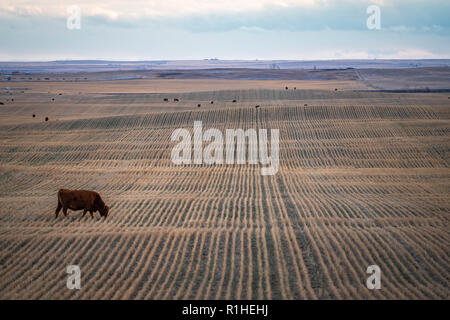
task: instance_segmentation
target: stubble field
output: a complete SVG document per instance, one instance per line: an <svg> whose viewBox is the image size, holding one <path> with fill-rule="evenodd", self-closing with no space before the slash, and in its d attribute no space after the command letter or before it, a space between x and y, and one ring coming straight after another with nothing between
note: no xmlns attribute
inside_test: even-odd
<svg viewBox="0 0 450 320"><path fill-rule="evenodd" d="M176 80L133 80L75 83L48 82L8 83L10 95L3 92L0 98L6 104L0 106L0 299L448 299L450 292L450 230L449 226L450 192L449 147L450 101L445 93L392 93L355 91L366 87L359 81L296 81ZM174 165L171 160L171 133L178 128L192 129L194 121L202 120L204 129L280 129L280 170L273 176L260 176L260 165ZM104 223L97 215L79 220L81 213L69 211L69 217L54 217L59 188L97 190L111 208L110 215ZM381 290L367 290L367 266L376 264L382 269ZM82 277L80 291L66 288L67 265L79 265Z"/></svg>

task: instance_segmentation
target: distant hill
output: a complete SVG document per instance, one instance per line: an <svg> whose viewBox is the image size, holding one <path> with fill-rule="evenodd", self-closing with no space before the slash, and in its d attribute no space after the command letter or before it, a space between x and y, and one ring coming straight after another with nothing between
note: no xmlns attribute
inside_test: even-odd
<svg viewBox="0 0 450 320"><path fill-rule="evenodd" d="M202 69L233 68L306 70L322 69L346 69L350 68L361 69L375 68L380 69L417 68L430 67L446 67L450 66L450 59L431 59L409 60L385 60L381 59L371 60L331 60L309 61L287 60L230 60L208 59L206 60L169 60L147 61L118 61L96 60L69 60L42 62L0 62L0 73L5 74L11 74L12 72L33 73L49 73L82 72L122 71L139 70L151 70Z"/></svg>

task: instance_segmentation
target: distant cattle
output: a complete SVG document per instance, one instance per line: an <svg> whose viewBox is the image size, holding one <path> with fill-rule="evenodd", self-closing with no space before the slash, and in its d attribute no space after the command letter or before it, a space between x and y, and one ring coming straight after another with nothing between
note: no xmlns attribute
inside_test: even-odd
<svg viewBox="0 0 450 320"><path fill-rule="evenodd" d="M336 88L333 90L338 91L338 89Z"/></svg>
<svg viewBox="0 0 450 320"><path fill-rule="evenodd" d="M236 100L232 100L233 103L236 103L238 101Z"/></svg>
<svg viewBox="0 0 450 320"><path fill-rule="evenodd" d="M34 114L31 116L34 118L37 116Z"/></svg>
<svg viewBox="0 0 450 320"><path fill-rule="evenodd" d="M59 95L62 95L62 93L59 93Z"/></svg>
<svg viewBox="0 0 450 320"><path fill-rule="evenodd" d="M174 101L178 102L180 100L178 98L174 98Z"/></svg>
<svg viewBox="0 0 450 320"><path fill-rule="evenodd" d="M201 104L198 104L197 107L201 107Z"/></svg>
<svg viewBox="0 0 450 320"><path fill-rule="evenodd" d="M288 87L286 85L285 90L288 90Z"/></svg>
<svg viewBox="0 0 450 320"><path fill-rule="evenodd" d="M211 104L215 103L213 102L215 101L211 101Z"/></svg>
<svg viewBox="0 0 450 320"><path fill-rule="evenodd" d="M308 104L304 104L305 107L309 105Z"/></svg>
<svg viewBox="0 0 450 320"><path fill-rule="evenodd" d="M11 100L12 101L14 101L13 97Z"/></svg>
<svg viewBox="0 0 450 320"><path fill-rule="evenodd" d="M296 87L292 88L295 90L296 90Z"/></svg>
<svg viewBox="0 0 450 320"><path fill-rule="evenodd" d="M0 102L0 105L4 105L4 103L2 102Z"/></svg>
<svg viewBox="0 0 450 320"><path fill-rule="evenodd" d="M45 121L48 121L50 119L47 117L45 117Z"/></svg>
<svg viewBox="0 0 450 320"><path fill-rule="evenodd" d="M255 108L259 108L260 106L261 105L256 105Z"/></svg>
<svg viewBox="0 0 450 320"><path fill-rule="evenodd" d="M53 101L56 99L52 98L52 102Z"/></svg>
<svg viewBox="0 0 450 320"><path fill-rule="evenodd" d="M60 211L62 209L65 216L67 217L67 210L70 209L75 211L80 210L84 210L84 211L81 217L82 219L88 211L93 219L93 214L98 210L100 214L105 220L108 215L109 211L109 207L105 204L98 192L86 190L74 190L60 189L58 192L58 204L55 213L55 218L57 218Z"/></svg>
<svg viewBox="0 0 450 320"><path fill-rule="evenodd" d="M168 101L168 98L164 98L164 101Z"/></svg>

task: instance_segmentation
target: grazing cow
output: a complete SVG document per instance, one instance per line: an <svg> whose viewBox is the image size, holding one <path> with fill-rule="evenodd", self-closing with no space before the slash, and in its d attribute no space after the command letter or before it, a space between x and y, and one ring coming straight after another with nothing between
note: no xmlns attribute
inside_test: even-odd
<svg viewBox="0 0 450 320"><path fill-rule="evenodd" d="M164 101L168 101L168 98L164 98Z"/></svg>
<svg viewBox="0 0 450 320"><path fill-rule="evenodd" d="M255 108L259 108L260 106L261 105L256 105Z"/></svg>
<svg viewBox="0 0 450 320"><path fill-rule="evenodd" d="M288 87L286 85L285 90L288 90Z"/></svg>
<svg viewBox="0 0 450 320"><path fill-rule="evenodd" d="M45 117L45 121L48 121L50 119L47 117Z"/></svg>
<svg viewBox="0 0 450 320"><path fill-rule="evenodd" d="M231 101L234 103L235 103L238 101L236 100Z"/></svg>
<svg viewBox="0 0 450 320"><path fill-rule="evenodd" d="M201 107L201 104L198 104L197 107Z"/></svg>
<svg viewBox="0 0 450 320"><path fill-rule="evenodd" d="M180 100L178 98L174 98L174 101L178 102Z"/></svg>
<svg viewBox="0 0 450 320"><path fill-rule="evenodd" d="M309 105L308 104L304 104L305 107Z"/></svg>
<svg viewBox="0 0 450 320"><path fill-rule="evenodd" d="M34 118L37 116L34 114L31 116Z"/></svg>
<svg viewBox="0 0 450 320"><path fill-rule="evenodd" d="M67 210L70 209L75 211L80 210L84 210L81 218L83 218L88 211L93 219L93 214L98 210L100 214L105 220L108 215L109 211L109 207L105 204L98 192L86 190L74 190L60 189L58 192L58 204L55 213L55 218L57 218L60 211L62 209L65 216L67 217Z"/></svg>
<svg viewBox="0 0 450 320"><path fill-rule="evenodd" d="M2 102L0 102L0 105L4 105L4 103Z"/></svg>
<svg viewBox="0 0 450 320"><path fill-rule="evenodd" d="M56 99L52 98L52 102L53 101Z"/></svg>
<svg viewBox="0 0 450 320"><path fill-rule="evenodd" d="M335 87L335 91L338 91L337 87L336 89Z"/></svg>
<svg viewBox="0 0 450 320"><path fill-rule="evenodd" d="M215 103L213 102L215 101L211 101L211 104Z"/></svg>
<svg viewBox="0 0 450 320"><path fill-rule="evenodd" d="M294 87L294 90L296 90L296 87Z"/></svg>

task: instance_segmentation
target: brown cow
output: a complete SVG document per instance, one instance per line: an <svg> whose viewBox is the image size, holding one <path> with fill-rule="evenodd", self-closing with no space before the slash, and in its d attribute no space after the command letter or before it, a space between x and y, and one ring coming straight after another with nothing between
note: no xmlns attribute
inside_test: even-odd
<svg viewBox="0 0 450 320"><path fill-rule="evenodd" d="M55 218L57 218L59 213L62 207L65 216L67 217L67 209L75 210L84 210L84 211L81 217L82 219L88 211L93 219L93 214L98 210L100 214L105 220L109 212L109 208L104 202L98 193L94 191L82 190L74 190L60 189L58 192L58 205L55 212Z"/></svg>

